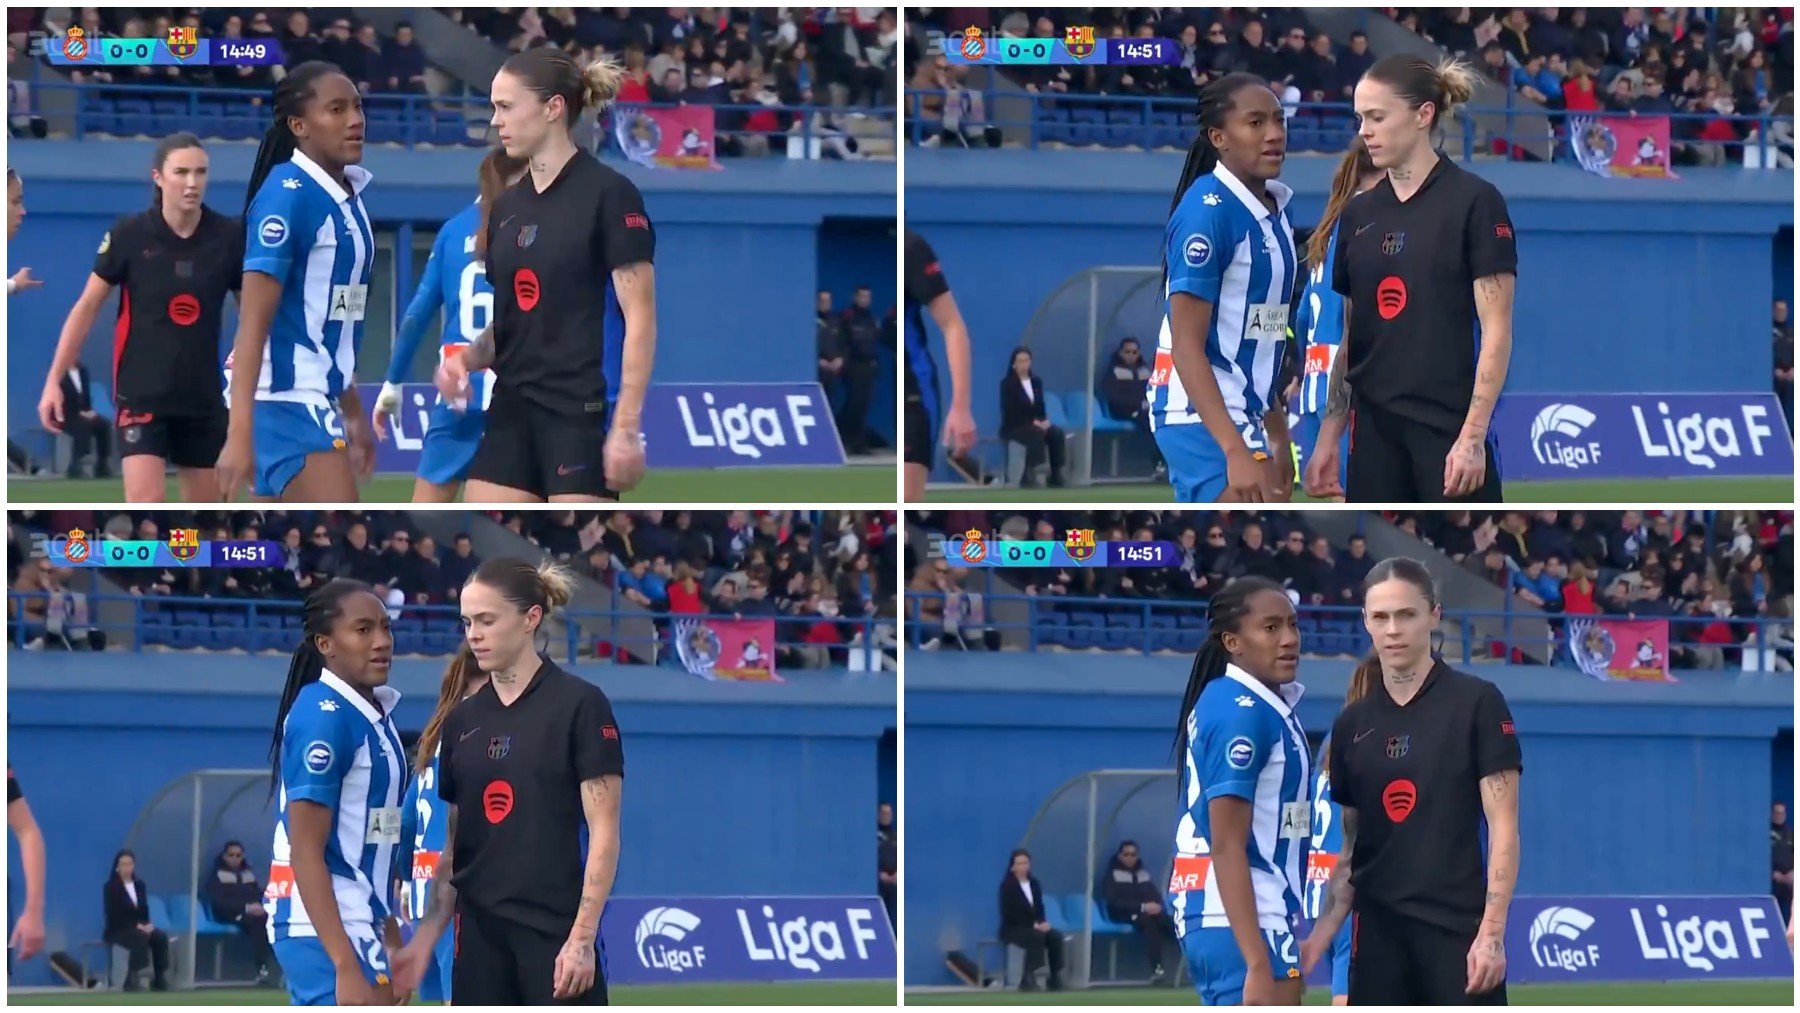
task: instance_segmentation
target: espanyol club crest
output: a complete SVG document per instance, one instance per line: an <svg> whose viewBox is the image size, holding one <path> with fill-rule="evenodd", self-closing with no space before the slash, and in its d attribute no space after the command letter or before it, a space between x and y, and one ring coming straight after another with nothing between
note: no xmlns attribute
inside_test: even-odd
<svg viewBox="0 0 1800 1013"><path fill-rule="evenodd" d="M1095 35L1095 29L1091 26L1072 26L1066 29L1065 38L1065 48L1071 56L1077 59L1082 59L1092 54L1096 48Z"/></svg>
<svg viewBox="0 0 1800 1013"><path fill-rule="evenodd" d="M972 26L965 30L960 48L962 56L971 62L980 60L985 56L987 44L979 27Z"/></svg>
<svg viewBox="0 0 1800 1013"><path fill-rule="evenodd" d="M979 564L986 558L987 550L983 533L976 529L972 529L965 533L964 540L961 545L960 554L964 561L971 564Z"/></svg>

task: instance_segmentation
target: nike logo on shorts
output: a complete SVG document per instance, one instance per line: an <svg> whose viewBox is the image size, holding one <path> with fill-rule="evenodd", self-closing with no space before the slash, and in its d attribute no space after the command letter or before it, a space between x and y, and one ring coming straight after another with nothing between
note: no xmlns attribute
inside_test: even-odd
<svg viewBox="0 0 1800 1013"><path fill-rule="evenodd" d="M583 464L574 466L564 465L559 465L557 469L558 476L565 477L586 469L587 465Z"/></svg>

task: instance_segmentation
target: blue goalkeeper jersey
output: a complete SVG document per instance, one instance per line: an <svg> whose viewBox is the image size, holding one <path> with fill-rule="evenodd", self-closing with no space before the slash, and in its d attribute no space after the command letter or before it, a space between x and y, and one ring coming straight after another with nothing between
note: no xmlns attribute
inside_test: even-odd
<svg viewBox="0 0 1800 1013"><path fill-rule="evenodd" d="M487 279L485 262L476 254L475 237L480 224L481 207L478 199L446 222L438 232L422 276L400 324L386 377L389 383L405 382L416 348L432 318L442 309L443 321L439 343L440 362L471 344L492 322L494 292ZM492 370L482 370L469 377L473 388L467 410L483 412L492 398Z"/></svg>

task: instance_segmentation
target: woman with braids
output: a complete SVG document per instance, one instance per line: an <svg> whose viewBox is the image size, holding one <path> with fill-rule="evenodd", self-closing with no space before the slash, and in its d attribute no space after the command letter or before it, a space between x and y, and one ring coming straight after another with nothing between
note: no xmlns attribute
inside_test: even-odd
<svg viewBox="0 0 1800 1013"><path fill-rule="evenodd" d="M1302 348L1303 376L1300 394L1301 419L1297 439L1300 460L1311 459L1323 419L1328 380L1344 334L1344 299L1332 287L1333 263L1338 222L1349 199L1379 183L1381 174L1372 163L1360 138L1354 138L1335 170L1327 204L1306 245L1307 277L1297 310L1294 329ZM1349 455L1349 435L1346 430L1339 439L1339 479L1342 484Z"/></svg>
<svg viewBox="0 0 1800 1013"><path fill-rule="evenodd" d="M229 381L230 418L225 446L218 459L218 480L227 500L248 480L257 499L297 502L346 502L358 499L357 478L373 472L373 438L353 383L375 251L371 222L360 196L372 177L361 166L365 120L356 86L335 64L310 60L290 70L273 91L274 122L259 147L249 183L240 315Z"/></svg>
<svg viewBox="0 0 1800 1013"><path fill-rule="evenodd" d="M1506 1005L1504 930L1519 868L1518 790L1523 760L1509 707L1494 684L1448 667L1432 650L1442 614L1432 576L1422 562L1398 556L1375 565L1364 581L1364 617L1375 651L1359 665L1330 738L1331 799L1342 809L1342 848L1322 910L1301 950L1303 971L1309 971L1334 941L1347 916L1353 919L1348 993L1350 1005Z"/></svg>
<svg viewBox="0 0 1800 1013"><path fill-rule="evenodd" d="M606 1004L607 993L600 939L600 917L612 888L620 850L619 821L624 764L621 737L610 703L599 687L562 669L541 654L536 642L552 610L569 602L576 583L567 570L553 564L499 558L480 565L459 597L468 649L488 683L450 711L438 731L438 792L446 811L447 834L435 879L427 911L407 946L395 957L395 979L403 990L418 984L435 949L455 915L453 990L458 1005Z"/></svg>
<svg viewBox="0 0 1800 1013"><path fill-rule="evenodd" d="M624 71L606 59L582 67L553 46L517 53L506 61L491 83L492 123L508 156L525 160L530 175L496 199L486 226L487 273L496 295L493 324L462 352L441 364L436 382L447 401L470 400L469 375L491 366L495 385L482 442L469 467L466 498L472 502L594 502L612 500L637 485L645 470L640 418L655 354L654 230L638 189L627 177L601 163L570 135L585 115L602 114L616 96Z"/></svg>
<svg viewBox="0 0 1800 1013"><path fill-rule="evenodd" d="M112 356L112 383L126 500L135 503L164 501L168 464L176 465L182 502L220 500L214 468L227 436L227 410L220 391L219 350L226 296L239 290L244 239L242 220L216 212L205 204L210 159L196 135L178 132L161 139L152 158L152 206L118 218L100 241L91 275L65 321L38 406L39 421L51 432L61 432L70 421L65 416L65 379L79 363L82 348L103 305L117 287L121 290Z"/></svg>
<svg viewBox="0 0 1800 1013"><path fill-rule="evenodd" d="M393 645L387 610L367 584L335 579L314 592L304 604L304 640L294 653L276 719L271 755L279 809L266 897L270 937L296 1005L392 1005L395 1000L388 969L389 893L401 836L401 803L407 783L404 747L391 717L400 695L387 685Z"/></svg>
<svg viewBox="0 0 1800 1013"><path fill-rule="evenodd" d="M1165 459L1177 502L1259 502L1290 499L1294 487L1286 407L1278 399L1288 332L1288 309L1299 268L1286 210L1293 191L1277 180L1285 160L1286 126L1279 102L1262 77L1234 72L1205 87L1199 97L1199 126L1171 204L1163 251L1166 307L1148 392L1153 433Z"/></svg>
<svg viewBox="0 0 1800 1013"><path fill-rule="evenodd" d="M444 321L438 355L440 363L461 354L492 321L494 292L486 277L487 219L500 193L524 176L525 163L496 148L483 159L479 172L480 191L477 200L446 222L437 235L421 279L398 330L386 378L370 419L377 439L386 438L386 419L401 412L401 383L406 379L418 344L427 327L442 309ZM452 502L459 494L484 431L487 410L493 394L493 372L484 369L470 376L471 391L463 401L451 402L440 396L431 411L424 438L413 497L415 502Z"/></svg>
<svg viewBox="0 0 1800 1013"><path fill-rule="evenodd" d="M403 847L411 849L410 878L404 885L406 920L416 924L425 917L448 836L445 806L438 795L439 749L444 722L455 707L487 684L488 679L465 642L445 670L437 706L418 740L414 774L403 807ZM421 1001L451 1003L455 940L451 933L439 939L417 992Z"/></svg>
<svg viewBox="0 0 1800 1013"><path fill-rule="evenodd" d="M1299 1005L1303 993L1297 942L1309 831L1309 747L1295 711L1303 689L1296 682L1300 642L1295 606L1282 586L1260 577L1241 577L1211 598L1208 636L1194 660L1182 703L1175 744L1181 795L1169 908L1203 1005Z"/></svg>
<svg viewBox="0 0 1800 1013"><path fill-rule="evenodd" d="M1361 121L1359 134L1382 180L1344 205L1337 231L1330 284L1344 299L1345 335L1330 378L1326 409L1304 480L1309 495L1345 495L1350 502L1501 502L1501 479L1491 440L1492 416L1509 368L1517 258L1512 225L1504 198L1494 186L1437 151L1433 137L1450 110L1472 97L1477 79L1467 65L1448 57L1435 65L1415 56L1394 55L1378 61L1355 86L1354 108ZM1354 450L1344 483L1339 482L1340 437L1348 429Z"/></svg>

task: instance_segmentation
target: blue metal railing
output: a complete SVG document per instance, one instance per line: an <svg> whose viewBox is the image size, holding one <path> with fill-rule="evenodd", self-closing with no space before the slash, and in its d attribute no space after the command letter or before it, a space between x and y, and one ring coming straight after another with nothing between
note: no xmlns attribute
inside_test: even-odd
<svg viewBox="0 0 1800 1013"><path fill-rule="evenodd" d="M1163 650L1177 650L1176 641L1202 627L1209 607L1206 601L1065 596L1053 594L982 593L983 620L962 620L962 627L1024 633L1025 649L1034 652L1050 647L1045 634L1059 624L1049 616L1063 612L1085 611L1106 616L1131 616L1137 621L1133 626L1092 628L1107 642L1093 645L1147 655ZM1444 609L1444 623L1460 625L1460 663L1472 663L1481 647L1483 660L1490 659L1486 647L1498 643L1508 659L1514 651L1537 654L1551 665L1567 658L1566 639L1562 629L1569 620L1623 618L1619 616L1550 614L1520 605L1509 595L1504 609ZM1788 619L1716 619L1710 616L1661 616L1670 623L1670 649L1695 646L1697 641L1681 635L1723 621L1732 632L1731 643L1704 646L1751 649L1760 653L1776 648L1775 630L1793 625ZM1302 605L1297 610L1304 626L1310 625L1342 649L1327 654L1362 654L1369 646L1360 605ZM943 632L942 620L922 614L923 603L947 604L946 594L910 592L905 596L909 645L919 647L926 636ZM997 606L1024 603L1027 617L1021 622L995 621ZM1548 624L1548 635L1539 635L1517 628L1528 622ZM1470 624L1500 622L1499 634ZM1302 631L1302 652L1307 652L1307 630ZM1174 621L1153 626L1153 617ZM1182 626L1182 619L1199 620Z"/></svg>
<svg viewBox="0 0 1800 1013"><path fill-rule="evenodd" d="M142 653L149 642L177 647L231 649L288 653L299 643L300 630L286 621L301 616L301 601L104 593L85 595L90 620L78 629L129 632L131 653ZM694 614L625 610L568 609L558 615L565 621L561 643L564 660L582 657L583 648L609 644L614 652L639 643L653 644L658 656L669 644L674 620L701 619L730 620L738 616L722 614ZM893 633L897 621L893 618L798 616L781 614L771 617L775 625L774 649L826 647L835 662L853 651L862 656L863 671L879 671L882 651L878 632ZM443 648L413 652L428 655L450 653L461 636L461 617L456 605L404 605L395 635L418 636L417 646ZM49 592L8 590L8 623L11 645L19 649L46 632L44 620L25 616L27 602L49 603ZM169 633L183 622L205 623L187 628L206 630L209 634L185 645L171 645ZM836 625L839 643L815 644L803 638L819 622ZM622 623L652 621L658 629L653 640L621 631ZM109 605L129 604L129 619L107 623L100 618ZM655 663L665 658L649 656L640 660ZM72 620L64 618L64 628L77 628Z"/></svg>
<svg viewBox="0 0 1800 1013"><path fill-rule="evenodd" d="M989 117L978 125L1027 131L1027 146L1034 149L1066 126L1052 120L1049 110L1100 111L1104 122L1077 124L1110 131L1115 146L1133 144L1148 148L1169 145L1178 134L1180 147L1192 139L1192 98L1034 93L1010 88L981 90ZM1549 110L1518 104L1510 91L1505 106L1472 106L1459 109L1457 135L1447 140L1446 150L1465 163L1488 151L1497 140L1507 148L1550 142L1559 157L1566 157L1566 120L1570 117L1610 117L1630 114ZM1728 149L1758 148L1763 166L1771 165L1770 129L1778 121L1792 126L1794 117L1769 114L1728 116L1678 112L1665 114L1672 124L1671 144L1718 144ZM926 99L950 101L953 93L938 89L908 89L904 95L910 143L919 144L934 132L942 114L925 111ZM1287 106L1291 125L1298 117L1349 133L1357 120L1350 103L1302 103ZM1682 137L1681 124L1717 120L1755 127L1755 140L1701 141ZM1028 112L1024 119L994 118L997 100L1023 101ZM1479 132L1476 116L1503 116L1501 130ZM1526 130L1521 120L1549 120L1549 131ZM1128 113L1126 122L1113 121L1112 113Z"/></svg>
<svg viewBox="0 0 1800 1013"><path fill-rule="evenodd" d="M35 63L27 109L10 109L11 114L47 115L41 101L46 93L73 92L77 97L73 137L80 140L88 134L154 135L165 119L178 117L186 121L173 129L190 129L204 136L247 139L261 136L269 125L268 97L262 90L118 83L50 81L37 76ZM364 96L368 141L398 143L409 148L422 143L488 144L491 109L487 96L372 93ZM772 142L792 137L807 143L843 132L823 132L817 118L865 117L892 123L897 116L895 108L805 105L711 104L722 120L739 113L746 124L755 112L773 112L777 122L772 129L751 129L746 125L716 127L717 136L766 135ZM612 145L613 116L623 109L678 109L681 103L644 103L616 106L604 116L604 144ZM151 105L149 110L99 112L91 99Z"/></svg>

